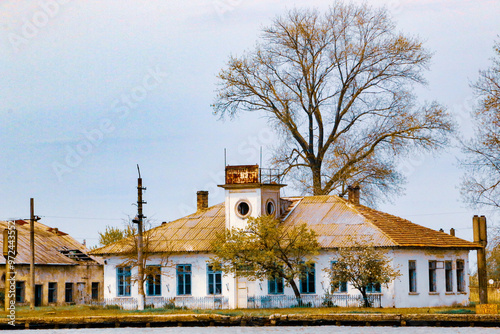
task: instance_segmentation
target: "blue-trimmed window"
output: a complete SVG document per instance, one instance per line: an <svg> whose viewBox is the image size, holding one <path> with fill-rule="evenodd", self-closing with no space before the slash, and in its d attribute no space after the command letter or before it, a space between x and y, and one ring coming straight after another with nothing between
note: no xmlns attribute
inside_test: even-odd
<svg viewBox="0 0 500 334"><path fill-rule="evenodd" d="M410 260L408 261L409 265L409 292L412 293L416 293L417 291L417 284L416 265L416 261L414 260Z"/></svg>
<svg viewBox="0 0 500 334"><path fill-rule="evenodd" d="M381 284L379 283L371 283L367 285L366 290L367 293L381 293Z"/></svg>
<svg viewBox="0 0 500 334"><path fill-rule="evenodd" d="M129 266L125 267L118 267L117 270L117 276L118 296L130 296L131 294L131 268L132 267Z"/></svg>
<svg viewBox="0 0 500 334"><path fill-rule="evenodd" d="M189 264L185 264L181 265L177 265L176 267L177 275L177 295L191 295L192 280L192 276L191 265Z"/></svg>
<svg viewBox="0 0 500 334"><path fill-rule="evenodd" d="M207 266L207 272L208 294L211 295L218 295L222 294L222 271L214 271L211 265Z"/></svg>
<svg viewBox="0 0 500 334"><path fill-rule="evenodd" d="M453 280L452 265L452 261L445 261L445 284L446 292L453 292Z"/></svg>
<svg viewBox="0 0 500 334"><path fill-rule="evenodd" d="M465 288L464 271L464 260L456 260L456 269L457 287L457 291L460 292L465 292Z"/></svg>
<svg viewBox="0 0 500 334"><path fill-rule="evenodd" d="M148 296L161 296L161 267L159 266L148 266L148 274L146 278L146 292Z"/></svg>
<svg viewBox="0 0 500 334"><path fill-rule="evenodd" d="M301 293L306 294L311 294L315 293L315 263L311 264L301 273L300 278L300 287Z"/></svg>
<svg viewBox="0 0 500 334"><path fill-rule="evenodd" d="M268 294L283 294L284 292L284 281L283 277L276 276L273 278L268 279Z"/></svg>
<svg viewBox="0 0 500 334"><path fill-rule="evenodd" d="M431 292L433 293L437 291L436 272L437 266L437 261L431 260L433 261L429 261L429 292Z"/></svg>
<svg viewBox="0 0 500 334"><path fill-rule="evenodd" d="M331 282L332 293L347 293L347 286L348 286L347 282ZM332 265L338 261L332 261L331 264Z"/></svg>

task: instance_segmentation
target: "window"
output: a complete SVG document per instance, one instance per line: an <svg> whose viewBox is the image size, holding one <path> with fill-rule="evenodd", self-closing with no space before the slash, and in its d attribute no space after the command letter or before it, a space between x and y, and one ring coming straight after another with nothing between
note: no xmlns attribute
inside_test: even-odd
<svg viewBox="0 0 500 334"><path fill-rule="evenodd" d="M311 264L302 274L300 280L300 285L301 293L308 294L315 293L315 264Z"/></svg>
<svg viewBox="0 0 500 334"><path fill-rule="evenodd" d="M91 287L91 296L92 300L99 300L99 282L92 282Z"/></svg>
<svg viewBox="0 0 500 334"><path fill-rule="evenodd" d="M333 294L334 293L346 293L347 291L347 282L332 282L331 289ZM337 262L338 261L332 261L332 265Z"/></svg>
<svg viewBox="0 0 500 334"><path fill-rule="evenodd" d="M148 270L149 272L146 278L146 292L148 296L161 296L161 267L159 266L148 266Z"/></svg>
<svg viewBox="0 0 500 334"><path fill-rule="evenodd" d="M49 282L48 285L48 303L56 303L57 301L57 283L55 282Z"/></svg>
<svg viewBox="0 0 500 334"><path fill-rule="evenodd" d="M371 284L367 285L366 290L367 293L381 293L381 284L379 283L369 283Z"/></svg>
<svg viewBox="0 0 500 334"><path fill-rule="evenodd" d="M20 303L24 303L25 301L25 282L23 281L16 281L16 302Z"/></svg>
<svg viewBox="0 0 500 334"><path fill-rule="evenodd" d="M464 292L465 290L464 271L464 261L462 260L457 260L456 263L456 267L457 287L457 291L460 292Z"/></svg>
<svg viewBox="0 0 500 334"><path fill-rule="evenodd" d="M429 292L435 292L437 291L436 280L436 261L429 261Z"/></svg>
<svg viewBox="0 0 500 334"><path fill-rule="evenodd" d="M267 215L271 215L274 214L275 210L275 205L273 201L272 200L268 200L266 204L266 213Z"/></svg>
<svg viewBox="0 0 500 334"><path fill-rule="evenodd" d="M236 211L237 215L241 218L245 218L250 215L251 211L251 208L249 203L245 201L239 201L236 205Z"/></svg>
<svg viewBox="0 0 500 334"><path fill-rule="evenodd" d="M74 284L70 282L66 282L68 283L65 283L65 301L66 303L70 303L73 302L73 288Z"/></svg>
<svg viewBox="0 0 500 334"><path fill-rule="evenodd" d="M190 295L191 293L191 265L177 265L177 294L180 295Z"/></svg>
<svg viewBox="0 0 500 334"><path fill-rule="evenodd" d="M208 266L207 269L208 291L208 295L217 295L222 294L222 272L220 271L214 271L212 267L213 266Z"/></svg>
<svg viewBox="0 0 500 334"><path fill-rule="evenodd" d="M131 269L128 265L128 267L118 267L117 270L117 276L118 296L130 296L131 294Z"/></svg>
<svg viewBox="0 0 500 334"><path fill-rule="evenodd" d="M283 294L284 292L284 279L281 277L276 276L273 278L268 279L268 294Z"/></svg>
<svg viewBox="0 0 500 334"><path fill-rule="evenodd" d="M445 280L446 292L452 292L453 290L452 263L451 261L445 261Z"/></svg>
<svg viewBox="0 0 500 334"><path fill-rule="evenodd" d="M416 293L417 291L417 286L416 267L416 262L415 260L411 260L407 263L409 264L409 292L412 293Z"/></svg>

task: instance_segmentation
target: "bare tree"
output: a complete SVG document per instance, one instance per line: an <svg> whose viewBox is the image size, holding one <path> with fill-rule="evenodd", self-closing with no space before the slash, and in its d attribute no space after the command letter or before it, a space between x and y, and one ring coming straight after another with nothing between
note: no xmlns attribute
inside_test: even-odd
<svg viewBox="0 0 500 334"><path fill-rule="evenodd" d="M357 240L352 238L346 243L346 247L339 248L337 256L333 260L332 267L326 270L329 274L334 289L340 282L349 282L356 289L360 292L363 298L363 303L366 308L371 306L368 296L368 288L372 285L387 285L401 275L399 271L391 265L392 260L386 256L386 250L375 246L371 240Z"/></svg>
<svg viewBox="0 0 500 334"><path fill-rule="evenodd" d="M336 3L323 15L315 10L292 10L277 19L268 27L263 29L261 40L254 49L239 57L230 57L227 67L220 72L218 93L213 106L215 114L221 117L233 116L240 112L261 111L279 132L282 140L275 153L273 162L301 184L305 190L316 195L328 194L335 191L344 196L348 185L359 184L372 199L381 194L386 196L399 190L404 178L396 169L398 158L416 149L430 150L443 146L454 126L448 113L435 102L417 107L413 90L415 84L426 84L421 74L428 66L431 56L418 39L395 32L395 27L386 10L362 5Z"/></svg>
<svg viewBox="0 0 500 334"><path fill-rule="evenodd" d="M139 269L141 265L143 276L141 281L139 274L140 270L136 270L134 275L129 276L130 282L151 282L156 275L167 275L166 271L162 271L161 268L172 267L171 255L173 252L173 245L159 235L156 229L152 228L152 223L148 220L144 221L143 248L143 256L141 264L138 260L138 234L137 225L133 223L130 217L125 223L125 227L123 230L107 226L105 232L99 233L100 237L100 243L105 247L116 247L116 251L122 261L117 267L127 267ZM99 253L100 249L93 249L93 252ZM150 265L155 258L155 265ZM161 245L161 249L157 246Z"/></svg>
<svg viewBox="0 0 500 334"><path fill-rule="evenodd" d="M486 205L500 208L500 41L497 41L494 46L495 56L492 60L493 65L486 70L480 71L478 81L472 85L478 99L477 106L472 115L475 129L475 135L473 139L462 143L463 150L467 157L460 162L466 171L461 188L463 197L471 206L479 206Z"/></svg>

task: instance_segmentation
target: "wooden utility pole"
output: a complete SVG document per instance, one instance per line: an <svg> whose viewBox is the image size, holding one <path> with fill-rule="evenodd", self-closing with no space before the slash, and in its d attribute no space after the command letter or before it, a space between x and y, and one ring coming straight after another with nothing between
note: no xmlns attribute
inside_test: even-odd
<svg viewBox="0 0 500 334"><path fill-rule="evenodd" d="M35 220L34 209L34 199L30 197L30 250L31 254L30 261L30 284L29 288L30 302L30 310L34 310L35 306L35 243L34 224Z"/></svg>
<svg viewBox="0 0 500 334"><path fill-rule="evenodd" d="M144 286L144 272L143 249L143 218L145 218L143 215L143 206L146 202L143 201L142 196L142 191L146 189L142 187L142 180L140 172L139 165L137 165L138 173L139 174L137 190L138 190L138 199L137 203L138 207L138 215L137 219L138 229L138 239L137 243L138 253L138 277L139 275L138 284L138 310L144 310L145 299Z"/></svg>
<svg viewBox="0 0 500 334"><path fill-rule="evenodd" d="M483 247L477 250L478 281L479 289L479 304L488 304L487 283L487 271L486 254L487 236L487 232L486 217L484 216L478 217L476 214L473 218L473 228L474 242L479 244Z"/></svg>

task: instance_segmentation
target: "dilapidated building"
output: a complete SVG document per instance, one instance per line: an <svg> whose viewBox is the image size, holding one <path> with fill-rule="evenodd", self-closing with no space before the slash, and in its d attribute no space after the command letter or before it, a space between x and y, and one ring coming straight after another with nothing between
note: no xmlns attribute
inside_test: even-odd
<svg viewBox="0 0 500 334"><path fill-rule="evenodd" d="M392 260L392 266L400 271L401 276L386 286L374 283L368 291L378 305L384 307L423 307L453 305L465 305L469 303L468 273L468 253L481 246L446 233L421 226L402 218L361 205L359 201L359 188L353 187L347 199L336 196L317 196L281 197L280 190L284 185L280 183L279 176L255 166L226 166L226 183L220 186L225 190L225 202L208 207L208 192L198 191L198 211L190 215L147 231L150 255L147 265L158 266L159 274L146 280L147 304L163 300L175 301L178 306L243 308L252 307L290 307L296 303L292 289L281 279L254 281L213 270L209 264L213 242L218 234L233 227L245 228L248 217L271 215L280 220L282 224L290 226L305 224L316 233L321 250L310 270L302 276L298 284L303 301L320 307L328 297L332 305L347 306L356 301L359 292L347 281L333 291L326 270L335 259L338 248L347 245L351 237L369 236L374 246L385 249ZM138 296L137 284L130 280L137 268L123 266L123 255L131 253L131 243L124 240L95 250L93 254L101 256L105 259L104 279L106 287L104 297L115 303L125 302ZM170 253L171 266L162 267L160 263L161 253Z"/></svg>
<svg viewBox="0 0 500 334"><path fill-rule="evenodd" d="M66 233L35 221L34 225L35 245L35 305L63 305L83 303L92 300L101 300L103 295L103 269L102 260L88 255L89 250L83 245ZM13 277L15 276L16 294L16 304L20 305L30 303L29 285L31 252L30 251L30 222L23 220L16 220L12 222L0 221L0 227L2 231L8 227L9 223L14 224L18 234L17 256L11 269ZM0 291L4 291L6 277L5 270L5 259L3 256L0 260Z"/></svg>

